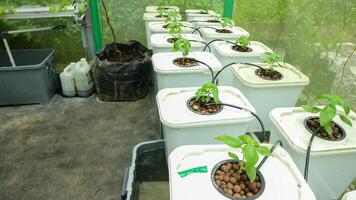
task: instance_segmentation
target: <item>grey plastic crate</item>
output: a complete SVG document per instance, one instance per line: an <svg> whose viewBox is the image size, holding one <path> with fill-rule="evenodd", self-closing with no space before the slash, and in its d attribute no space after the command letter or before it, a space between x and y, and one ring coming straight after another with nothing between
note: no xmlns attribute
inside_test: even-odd
<svg viewBox="0 0 356 200"><path fill-rule="evenodd" d="M5 51L0 51L0 105L36 104L37 103L44 104L48 103L53 96L59 86L58 77L54 65L54 50L50 49L42 49L34 50L31 49L27 50L16 50L12 51L15 62L17 66L12 68L8 55Z"/></svg>

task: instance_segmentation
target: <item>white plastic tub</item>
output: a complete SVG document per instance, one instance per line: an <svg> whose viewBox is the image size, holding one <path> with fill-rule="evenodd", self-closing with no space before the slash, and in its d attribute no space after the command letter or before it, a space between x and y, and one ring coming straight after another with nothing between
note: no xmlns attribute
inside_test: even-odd
<svg viewBox="0 0 356 200"><path fill-rule="evenodd" d="M158 8L159 10L159 6L148 6L145 8L145 12L148 13L157 13L159 12ZM163 7L168 9L166 10L177 10L175 11L179 12L179 8L176 6L163 6Z"/></svg>
<svg viewBox="0 0 356 200"><path fill-rule="evenodd" d="M191 20L192 25L196 28L210 26L216 27L214 26L220 26L220 22L212 22L208 22L208 20L216 20L220 21L218 19L218 17L210 16L206 17L194 17L192 21Z"/></svg>
<svg viewBox="0 0 356 200"><path fill-rule="evenodd" d="M317 198L321 200L338 199L356 176L356 128L349 127L336 118L334 121L342 127L346 132L346 137L340 141L329 141L315 137L312 145L308 181ZM304 173L304 168L307 149L311 134L304 126L304 120L309 116L317 116L306 112L300 107L295 108L291 107L286 108L280 108L274 109L271 113L271 118L275 126L274 130L272 133L272 140L282 139L284 146L297 164L300 171ZM349 116L353 124L356 125L356 114L352 111Z"/></svg>
<svg viewBox="0 0 356 200"><path fill-rule="evenodd" d="M344 195L342 199L343 200L356 200L356 190L349 192Z"/></svg>
<svg viewBox="0 0 356 200"><path fill-rule="evenodd" d="M208 10L208 13L201 13L204 12L203 10L199 9L188 9L184 12L186 13L187 21L193 21L194 17L205 17L218 16L220 15L211 10Z"/></svg>
<svg viewBox="0 0 356 200"><path fill-rule="evenodd" d="M211 178L212 170L216 164L222 161L231 159L227 154L228 150L236 153L241 157L242 153L223 145L192 145L190 146L183 146L176 149L172 152L169 158L170 200L195 200L199 199L210 200L230 200L221 194L213 185ZM263 192L256 200L316 200L315 196L308 185L304 180L298 169L293 161L286 151L282 147L277 147L270 157L266 161L260 169L265 181L265 188ZM201 166L207 166L208 172L206 173L197 173L191 174L183 178L179 176L178 172Z"/></svg>
<svg viewBox="0 0 356 200"><path fill-rule="evenodd" d="M153 51L153 53L166 52L170 52L172 51L173 43L169 43L167 40L167 39L172 37L171 35L167 34L153 34L151 37L151 43ZM188 40L193 40L198 41L200 42L195 42L191 41L191 52L198 51L202 51L206 45L205 46L204 41L199 35L195 34L182 34L182 37Z"/></svg>
<svg viewBox="0 0 356 200"><path fill-rule="evenodd" d="M299 96L305 85L309 84L309 78L301 72L291 65L286 63L284 68L280 67L276 69L279 72L284 76L281 80L266 80L259 77L254 72L258 69L252 66L240 64L234 65L231 68L234 75L233 84L235 87L240 89L255 107L258 114L264 123L266 130L270 130L272 126L272 123L269 117L269 114L272 109L279 107L286 107L295 106ZM249 131L260 131L260 127L258 123L254 123L250 126ZM254 63L266 68L269 65L262 63Z"/></svg>
<svg viewBox="0 0 356 200"><path fill-rule="evenodd" d="M217 33L215 29L206 27L200 29L201 32L204 40L208 43L215 39L231 40L235 40L242 36L249 37L249 33L245 30L243 28L234 26L235 27L229 28L225 28L232 31L232 33ZM220 24L219 26L213 26L211 27L217 28L221 28Z"/></svg>
<svg viewBox="0 0 356 200"><path fill-rule="evenodd" d="M212 52L218 59L222 63L223 67L231 63L254 63L258 62L259 63L264 62L266 58L265 53L268 52L272 52L272 50L261 42L251 41L249 47L253 50L250 52L239 52L232 49L233 44L222 41L217 41L210 44ZM225 69L220 75L219 81L221 85L226 85L233 86L233 74L231 69ZM235 42L234 40L230 42Z"/></svg>
<svg viewBox="0 0 356 200"><path fill-rule="evenodd" d="M212 80L211 73L207 67L201 64L195 67L185 68L177 66L173 63L174 59L181 58L183 53L179 52L168 52L166 53L157 53L152 56L152 62L155 73L155 81L156 91L167 88L182 87L198 87ZM216 58L214 55L208 52L192 52L186 57L194 58L207 64L213 69L214 73L221 69L222 65Z"/></svg>
<svg viewBox="0 0 356 200"><path fill-rule="evenodd" d="M152 48L149 43L150 34L149 23L152 22L164 22L165 19L160 17L159 18L159 13L144 13L143 18L143 19L145 23L146 38L147 42L147 46L149 49L153 49Z"/></svg>
<svg viewBox="0 0 356 200"><path fill-rule="evenodd" d="M254 119L250 113L225 106L223 108L220 112L210 115L203 115L192 112L187 105L189 99L195 96L195 93L198 87L190 87L186 88L169 88L159 91L156 97L160 119L163 127L163 132L166 143L166 157L177 147L189 144L215 144L219 142L214 139L217 136L222 134L237 135L245 134L249 123ZM222 102L235 105L241 106L253 111L255 110L253 107L245 97L238 89L231 87L219 86L219 97Z"/></svg>
<svg viewBox="0 0 356 200"><path fill-rule="evenodd" d="M149 26L149 34L147 38L147 40L148 46L152 46L151 43L151 36L152 34L163 33L169 33L169 31L165 28L162 27L167 24L164 22L150 22L148 26ZM182 22L185 27L183 27L183 33L192 33L194 29L190 28L191 26L192 28L192 24L188 22Z"/></svg>

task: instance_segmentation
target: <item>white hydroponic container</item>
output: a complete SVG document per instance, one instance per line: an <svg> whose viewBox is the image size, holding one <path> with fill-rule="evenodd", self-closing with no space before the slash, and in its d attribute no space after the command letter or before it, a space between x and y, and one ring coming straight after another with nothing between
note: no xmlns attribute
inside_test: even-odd
<svg viewBox="0 0 356 200"><path fill-rule="evenodd" d="M182 57L182 52L167 52L165 53L157 53L152 56L152 62L155 73L155 81L156 91L167 88L182 87L198 87L212 80L212 76L210 71L205 65L199 64L198 66L186 68L187 67L180 67L174 64L173 61L178 58ZM187 57L196 59L205 63L209 65L215 73L220 70L222 66L220 62L218 61L214 55L208 52L191 52Z"/></svg>
<svg viewBox="0 0 356 200"><path fill-rule="evenodd" d="M346 131L346 137L340 141L329 141L315 137L312 145L311 152L308 181L317 198L321 200L338 199L346 189L349 184L355 179L356 175L356 127L352 128L345 124L339 119L335 118L334 122L340 125ZM295 108L291 107L287 108L277 108L272 111L270 115L275 127L272 133L272 140L281 139L283 142L284 146L296 163L300 171L304 172L305 161L308 144L312 134L305 128L304 123L305 119L311 116L317 116L306 112L300 107ZM356 125L356 114L352 111L349 116L349 117L354 125Z"/></svg>
<svg viewBox="0 0 356 200"><path fill-rule="evenodd" d="M210 26L216 27L214 26L220 26L220 23L218 17L210 16L208 17L194 17L192 21L191 20L192 25L196 28ZM209 22L209 20L217 20L217 22Z"/></svg>
<svg viewBox="0 0 356 200"><path fill-rule="evenodd" d="M151 49L153 48L151 47L149 42L150 38L150 34L149 23L152 22L163 22L166 20L158 15L160 14L158 13L144 13L143 18L143 19L145 23L146 38L147 42L147 46L150 50Z"/></svg>
<svg viewBox="0 0 356 200"><path fill-rule="evenodd" d="M151 43L151 37L153 34L162 33L169 33L169 32L166 28L162 27L167 24L164 22L150 22L149 25L149 34L147 38L147 40L148 46L152 46ZM182 22L182 23L184 26L182 32L185 33L192 33L194 29L190 28L191 26L192 28L192 24L188 22Z"/></svg>
<svg viewBox="0 0 356 200"><path fill-rule="evenodd" d="M145 8L145 12L148 13L158 13L159 11L159 6L148 6ZM168 10L177 10L175 11L179 12L179 8L176 6L162 6Z"/></svg>
<svg viewBox="0 0 356 200"><path fill-rule="evenodd" d="M230 151L235 152L242 158L241 152L230 148L225 145L190 145L177 148L169 155L169 174L170 196L170 200L195 200L199 199L210 200L230 200L221 194L214 186L211 179L212 171L216 164L222 161L231 159L226 152ZM265 187L261 195L255 200L316 200L316 199L308 184L304 180L301 174L292 159L283 148L278 146L272 154L266 161L260 170L265 182ZM202 166L207 166L207 173L194 173L182 178L178 173L179 172Z"/></svg>
<svg viewBox="0 0 356 200"><path fill-rule="evenodd" d="M222 41L216 41L211 44L211 48L212 52L218 59L222 63L223 67L231 63L254 63L258 62L259 63L264 62L266 58L265 53L268 52L272 52L272 50L261 42L251 41L249 47L253 50L250 52L240 52L233 50L233 44ZM219 81L221 85L227 85L232 86L234 77L231 69L227 68L220 75ZM235 42L234 40L230 42Z"/></svg>
<svg viewBox="0 0 356 200"><path fill-rule="evenodd" d="M272 109L279 107L286 107L295 106L299 96L305 85L309 84L309 78L290 64L285 63L285 67L280 67L276 69L279 72L284 76L281 80L266 80L256 75L257 68L252 66L241 64L233 65L231 69L234 75L233 81L233 85L241 90L241 91L250 101L255 107L258 114L264 123L267 131L272 127L272 123L269 117L269 114ZM249 131L261 131L259 123L254 123L250 126ZM264 63L254 63L265 68L269 66Z"/></svg>
<svg viewBox="0 0 356 200"><path fill-rule="evenodd" d="M245 30L243 28L234 26L235 27L225 29L232 31L232 33L219 33L214 29L213 28L221 28L220 24L219 26L215 26L212 28L206 27L201 28L200 30L204 40L208 43L216 39L231 40L235 40L242 36L249 37L249 33Z"/></svg>
<svg viewBox="0 0 356 200"><path fill-rule="evenodd" d="M208 10L208 13L201 13L204 12L203 10L199 9L188 9L184 12L186 13L187 21L193 21L195 17L210 17L215 16L213 17L221 16L215 12L211 10Z"/></svg>
<svg viewBox="0 0 356 200"><path fill-rule="evenodd" d="M170 43L166 40L172 37L171 35L167 34L153 34L151 37L151 43L153 51L153 53L166 52L170 52L172 51L173 43ZM195 34L182 34L182 37L188 40L193 40L195 41L191 41L191 52L198 51L202 51L206 45L205 45L204 41L199 35Z"/></svg>
<svg viewBox="0 0 356 200"><path fill-rule="evenodd" d="M344 195L342 199L343 200L356 200L356 190L349 192Z"/></svg>
<svg viewBox="0 0 356 200"><path fill-rule="evenodd" d="M249 123L255 118L248 112L225 106L223 108L220 112L210 115L203 115L195 113L189 109L187 104L189 99L193 98L198 87L189 87L185 88L169 88L159 91L156 97L160 119L162 124L164 137L166 142L166 157L177 147L189 144L214 144L219 143L214 138L219 135L223 134L236 135L240 135L245 134ZM241 92L236 88L224 86L219 86L219 97L222 102L243 107L252 111L256 110L253 107Z"/></svg>

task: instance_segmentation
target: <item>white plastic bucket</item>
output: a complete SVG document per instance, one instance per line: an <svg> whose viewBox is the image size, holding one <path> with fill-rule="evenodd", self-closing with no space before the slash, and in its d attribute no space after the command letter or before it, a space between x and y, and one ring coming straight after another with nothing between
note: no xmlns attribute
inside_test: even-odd
<svg viewBox="0 0 356 200"><path fill-rule="evenodd" d="M243 28L234 26L235 27L229 28L225 28L232 31L232 33L217 33L215 29L206 27L205 28L201 28L200 30L204 40L205 41L208 43L215 39L234 40L238 39L239 37L244 36L249 37L249 33L245 30ZM221 28L221 26L212 26L215 28Z"/></svg>
<svg viewBox="0 0 356 200"><path fill-rule="evenodd" d="M195 17L205 17L218 16L220 15L211 10L208 10L208 13L201 13L205 11L204 10L198 9L188 9L185 11L186 15L187 21L193 21Z"/></svg>
<svg viewBox="0 0 356 200"><path fill-rule="evenodd" d="M194 17L192 21L191 20L192 25L196 28L210 26L216 27L214 26L220 26L220 22L208 22L208 20L218 20L218 17L210 16L208 17Z"/></svg>
<svg viewBox="0 0 356 200"><path fill-rule="evenodd" d="M317 198L321 200L338 199L356 176L356 127L353 128L346 125L339 119L335 118L334 122L340 125L346 131L346 137L340 141L329 141L315 137L312 145L311 152L308 181ZM312 134L304 127L304 120L311 116L317 116L306 112L300 107L295 108L291 107L286 108L278 108L273 110L270 115L275 127L272 133L272 140L281 139L285 147L297 165L300 171L304 172L305 161L308 144ZM356 125L356 114L352 111L349 116L349 117L354 125Z"/></svg>
<svg viewBox="0 0 356 200"><path fill-rule="evenodd" d="M212 169L216 166L215 165L222 161L231 159L228 155L228 150L236 153L241 157L241 152L227 147L226 145L190 145L177 148L170 154L169 159L170 200L195 200L199 199L210 200L230 200L217 190L216 190L211 180ZM260 170L265 181L265 187L263 193L255 200L316 200L315 196L308 185L304 180L298 169L293 161L286 151L281 147L277 147L270 157L266 161ZM178 173L182 171L206 165L208 173L194 173L182 178Z"/></svg>
<svg viewBox="0 0 356 200"><path fill-rule="evenodd" d="M195 96L195 93L198 87L189 87L187 88L168 88L159 91L156 97L160 119L163 127L163 132L166 143L166 157L177 147L189 144L214 144L219 143L214 138L219 135L223 134L238 135L245 134L249 123L255 118L248 112L225 106L223 108L220 112L210 115L203 115L195 113L188 108L187 103L189 99ZM219 89L219 97L222 102L243 107L253 111L255 110L242 93L237 89L232 87L220 86Z"/></svg>
<svg viewBox="0 0 356 200"><path fill-rule="evenodd" d="M258 77L255 73L258 68L252 66L240 64L231 66L231 69L234 75L233 84L235 87L240 89L255 107L258 115L259 115L264 123L267 131L272 127L272 123L269 117L269 114L272 109L280 107L286 107L295 106L299 96L305 85L309 84L309 78L290 64L285 63L285 67L280 67L276 69L279 72L284 76L281 80L266 80ZM249 131L261 130L259 124L254 123L250 126ZM263 67L268 67L268 65L263 63L254 63Z"/></svg>
<svg viewBox="0 0 356 200"><path fill-rule="evenodd" d="M151 36L152 34L161 33L169 33L169 31L165 28L162 27L167 24L164 22L150 22L148 26L149 26L149 34L147 38L148 47L149 46L153 46L151 44ZM193 29L189 27L192 27L192 24L187 22L182 22L185 27L183 27L183 33L192 33L193 31Z"/></svg>
<svg viewBox="0 0 356 200"><path fill-rule="evenodd" d="M169 52L165 53L157 53L152 56L152 62L155 73L155 81L156 91L167 88L182 87L198 87L212 80L212 76L210 70L205 66L201 64L197 66L193 67L185 68L177 66L173 63L174 60L182 57L182 53L178 52ZM215 73L222 68L221 64L214 55L208 52L191 52L187 57L196 59L209 65Z"/></svg>
<svg viewBox="0 0 356 200"><path fill-rule="evenodd" d="M153 34L151 37L151 43L153 51L153 53L166 52L170 52L172 51L173 43L169 43L167 40L167 39L172 37L171 35L167 34ZM199 35L195 34L182 34L182 37L188 40L193 40L198 41L200 42L195 42L191 41L191 52L198 51L202 51L206 45L205 46L204 41Z"/></svg>
<svg viewBox="0 0 356 200"><path fill-rule="evenodd" d="M211 48L212 52L218 59L222 63L223 67L231 63L259 63L264 62L266 58L265 53L268 52L272 52L272 50L262 43L255 41L251 41L249 47L253 50L250 52L238 52L232 49L233 44L222 41L216 41L211 44ZM221 85L226 85L233 86L233 80L234 76L230 69L225 69L220 75L219 81ZM230 42L235 42L234 40Z"/></svg>
<svg viewBox="0 0 356 200"><path fill-rule="evenodd" d="M159 6L148 6L145 8L145 12L148 13L158 13L159 11ZM177 10L175 11L179 12L179 8L176 6L163 6L163 7L168 9L166 10Z"/></svg>
<svg viewBox="0 0 356 200"><path fill-rule="evenodd" d="M343 200L356 200L356 190L349 192L344 195L342 199Z"/></svg>

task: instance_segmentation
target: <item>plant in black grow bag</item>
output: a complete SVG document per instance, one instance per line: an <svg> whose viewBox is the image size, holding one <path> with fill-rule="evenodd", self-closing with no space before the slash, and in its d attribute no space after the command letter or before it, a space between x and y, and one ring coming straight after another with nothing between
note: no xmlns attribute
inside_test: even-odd
<svg viewBox="0 0 356 200"><path fill-rule="evenodd" d="M111 25L106 6L104 1L101 1L106 15L106 20L111 30L114 43L106 45L102 51L96 55L96 61L93 69L94 79L99 100L106 101L124 101L137 100L145 97L148 92L150 80L150 72L152 64L150 58L152 53L145 47L137 41L131 41L128 43L116 43L116 38L115 33Z"/></svg>

